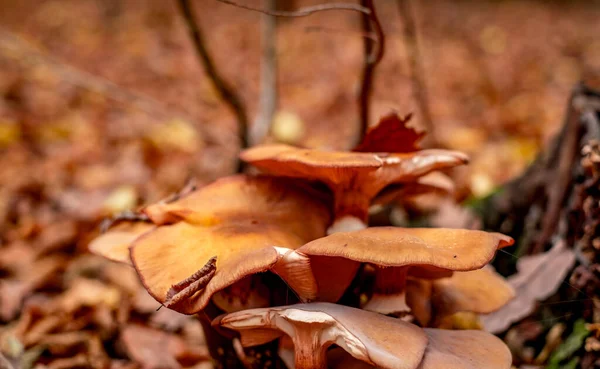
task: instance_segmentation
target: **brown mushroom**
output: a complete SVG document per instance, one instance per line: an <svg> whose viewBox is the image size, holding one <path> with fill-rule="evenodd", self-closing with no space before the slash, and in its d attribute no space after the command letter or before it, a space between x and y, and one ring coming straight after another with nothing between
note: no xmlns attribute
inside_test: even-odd
<svg viewBox="0 0 600 369"><path fill-rule="evenodd" d="M89 250L93 253L104 257L110 260L127 264L131 264L129 252L129 248L134 241L140 236L155 227L152 224L144 222L125 222L117 225L95 239L88 246Z"/></svg>
<svg viewBox="0 0 600 369"><path fill-rule="evenodd" d="M328 301L336 301L343 293L350 283L360 263L369 263L377 266L374 289L374 294L366 308L384 313L399 312L385 310L402 303L406 278L408 274L424 277L436 278L448 276L447 272L475 270L482 267L490 261L498 248L513 244L513 240L509 237L501 234L472 230L428 228L373 227L357 231L336 233L310 242L295 251L299 254L309 256L314 274L319 286L319 298ZM388 305L386 299L392 300Z"/></svg>
<svg viewBox="0 0 600 369"><path fill-rule="evenodd" d="M295 369L322 369L328 367L328 359L332 368L363 368L373 367L387 369L435 369L439 368L460 369L509 369L512 361L510 352L501 340L488 333L477 331L465 331L457 332L432 329L422 329L400 320L354 308L326 303L311 303L269 308L247 310L219 317L213 321L213 325L220 325L240 332L242 345L247 346L258 345L286 335L293 341L295 357ZM327 349L332 345L337 345L351 356L345 358L339 353L327 356ZM357 361L365 362L363 366Z"/></svg>
<svg viewBox="0 0 600 369"><path fill-rule="evenodd" d="M426 334L419 328L399 320L345 306L326 303L311 303L269 308L246 310L217 318L212 324L239 331L241 335L241 341L244 346L252 346L268 342L286 334L294 341L296 369L327 369L326 351L328 347L335 343L356 358L384 368L396 368L409 369L416 368L421 361L427 344Z"/></svg>
<svg viewBox="0 0 600 369"><path fill-rule="evenodd" d="M279 144L253 147L242 152L240 156L243 160L266 172L280 176L300 178L322 182L328 186L334 194L335 222L327 232L332 233L342 230L352 230L365 228L369 207L374 197L389 184L410 182L433 171L465 164L468 160L467 156L459 152L442 150L425 150L408 153L385 153L339 152L304 149Z"/></svg>
<svg viewBox="0 0 600 369"><path fill-rule="evenodd" d="M482 314L490 313L499 309L511 300L514 296L514 290L503 277L497 274L490 265L481 269L464 272L455 272L451 277L432 280L409 279L406 290L406 297L413 313L422 325L432 324L437 327L443 318L459 312L464 312Z"/></svg>
<svg viewBox="0 0 600 369"><path fill-rule="evenodd" d="M455 188L454 183L450 177L440 172L432 172L428 174L416 179L416 181L403 184L397 184L388 186L377 195L373 202L382 205L391 203L395 201L425 194L435 193L443 195L453 194Z"/></svg>
<svg viewBox="0 0 600 369"><path fill-rule="evenodd" d="M328 208L317 196L282 179L239 175L219 180L171 203L151 206L145 210L154 222L164 224L146 233L134 242L130 250L132 262L143 283L151 295L166 306L183 313L192 314L204 308L214 294L240 282L244 287L232 289L248 293L257 282L251 276L261 272L272 271L278 275L305 301L316 298L317 289L307 256L292 252L298 247L313 239L323 236L331 218ZM252 301L264 301L263 297Z"/></svg>

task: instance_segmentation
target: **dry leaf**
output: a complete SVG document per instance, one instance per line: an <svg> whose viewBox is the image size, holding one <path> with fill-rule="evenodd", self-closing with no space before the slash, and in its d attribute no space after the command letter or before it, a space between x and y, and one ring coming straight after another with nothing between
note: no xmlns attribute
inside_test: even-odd
<svg viewBox="0 0 600 369"><path fill-rule="evenodd" d="M507 279L516 292L516 297L501 309L491 314L482 315L482 322L486 330L493 333L498 333L504 331L513 323L527 316L534 310L536 301L543 300L555 292L575 262L575 256L573 251L565 246L564 241L559 241L548 252L530 256L521 257L517 264L518 273Z"/></svg>
<svg viewBox="0 0 600 369"><path fill-rule="evenodd" d="M393 112L382 117L377 125L369 129L360 144L355 147L353 151L362 152L378 152L401 153L411 152L420 150L418 143L424 136L426 132L418 132L414 129L406 126L412 115L410 114L401 118L397 113Z"/></svg>
<svg viewBox="0 0 600 369"><path fill-rule="evenodd" d="M192 362L196 362L209 359L208 349L204 346L192 346L187 343L181 337L158 330L137 325L128 325L122 332L121 339L130 357L141 364L144 369L177 369L181 367L179 361Z"/></svg>

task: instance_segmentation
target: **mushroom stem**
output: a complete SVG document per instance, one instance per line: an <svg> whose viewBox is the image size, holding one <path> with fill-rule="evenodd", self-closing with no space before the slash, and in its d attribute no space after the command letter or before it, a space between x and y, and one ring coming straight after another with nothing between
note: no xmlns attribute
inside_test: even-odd
<svg viewBox="0 0 600 369"><path fill-rule="evenodd" d="M377 268L373 290L373 294L370 299L363 307L365 310L377 312L384 314L399 313L406 313L411 310L406 302L405 288L406 286L406 279L409 267L388 267L386 268Z"/></svg>
<svg viewBox="0 0 600 369"><path fill-rule="evenodd" d="M335 201L334 208L336 216L336 220L348 216L356 218L366 224L368 219L368 210L371 204L372 196L361 191L361 190L342 188L334 190L334 197Z"/></svg>
<svg viewBox="0 0 600 369"><path fill-rule="evenodd" d="M327 234L329 235L340 232L347 232L359 230L367 228L367 223L353 216L344 216L340 218L337 218L331 226L327 230Z"/></svg>
<svg viewBox="0 0 600 369"><path fill-rule="evenodd" d="M327 369L326 348L321 344L319 331L311 327L309 323L300 329L297 329L294 341L295 345L295 369Z"/></svg>

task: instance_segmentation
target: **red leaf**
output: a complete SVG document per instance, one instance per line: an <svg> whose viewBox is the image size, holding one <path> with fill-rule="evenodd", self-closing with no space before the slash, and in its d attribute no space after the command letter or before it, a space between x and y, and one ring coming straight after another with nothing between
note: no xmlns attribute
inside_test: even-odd
<svg viewBox="0 0 600 369"><path fill-rule="evenodd" d="M413 152L419 150L418 142L424 137L425 132L418 132L414 129L406 126L412 115L411 113L404 117L400 117L396 112L391 112L381 118L377 126L372 127L368 130L361 143L355 147L353 151L362 152L383 152L398 153Z"/></svg>

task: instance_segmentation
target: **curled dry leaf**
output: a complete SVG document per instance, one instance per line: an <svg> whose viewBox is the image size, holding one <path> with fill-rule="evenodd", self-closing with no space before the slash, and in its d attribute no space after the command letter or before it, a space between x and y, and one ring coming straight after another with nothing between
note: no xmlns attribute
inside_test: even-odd
<svg viewBox="0 0 600 369"><path fill-rule="evenodd" d="M379 267L376 272L375 285L375 293L390 295L403 293L407 274L411 274L423 277L437 278L448 275L447 271L465 271L481 268L493 258L498 248L509 246L514 242L511 238L502 234L471 230L385 227L372 227L363 230L338 233L312 241L298 249L297 252L309 256L319 288L320 298L326 301L336 301L350 284L360 263L370 263Z"/></svg>
<svg viewBox="0 0 600 369"><path fill-rule="evenodd" d="M410 182L435 170L452 167L467 163L468 157L460 152L441 150L425 150L408 153L383 153L339 152L296 148L288 145L263 145L244 150L240 156L243 160L268 173L280 176L300 178L322 182L330 188L334 195L336 223L342 223L347 218L355 219L363 224L360 228L366 227L369 206L376 195L390 184ZM334 224L330 229L330 233L338 229L338 225Z"/></svg>
<svg viewBox="0 0 600 369"><path fill-rule="evenodd" d="M331 344L336 344L354 359L364 362L367 366L388 369L432 369L436 368L469 369L509 369L511 362L511 356L507 347L497 338L485 332L473 331L454 332L431 329L422 329L400 320L354 308L326 303L314 303L280 307L248 310L219 317L213 323L241 332L242 345L249 346L261 344L285 335L289 336L294 344L295 369L336 367L341 368L359 368L363 365L350 365L354 360L341 357L331 358L332 362L328 364L327 349Z"/></svg>
<svg viewBox="0 0 600 369"><path fill-rule="evenodd" d="M517 274L508 277L508 282L516 292L516 297L502 308L491 314L482 315L482 321L486 329L494 334L504 331L513 323L527 316L534 310L536 302L544 299L553 294L563 281L574 264L575 260L574 252L565 245L564 241L559 241L547 252L535 255L521 257L517 263Z"/></svg>
<svg viewBox="0 0 600 369"><path fill-rule="evenodd" d="M308 257L291 252L310 240L323 236L331 218L328 208L317 196L284 180L266 177L253 177L240 175L219 180L171 203L149 206L145 211L155 223L166 223L138 238L131 247L131 256L134 266L151 295L158 301L181 313L192 314L202 309L214 294L257 273L271 271L277 274L306 301L316 298L317 286L311 271ZM185 294L185 298L174 298L173 289ZM203 272L196 274L204 265L209 265ZM210 259L217 257L212 268Z"/></svg>
<svg viewBox="0 0 600 369"><path fill-rule="evenodd" d="M413 152L419 150L418 142L425 136L425 132L418 132L414 129L407 126L412 116L412 113L404 117L400 117L397 113L391 112L381 118L376 126L369 128L362 141L352 150L358 152L387 152L400 153Z"/></svg>

